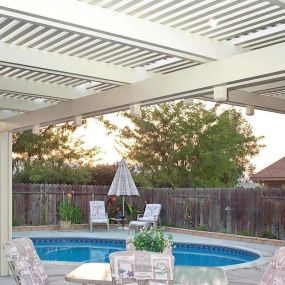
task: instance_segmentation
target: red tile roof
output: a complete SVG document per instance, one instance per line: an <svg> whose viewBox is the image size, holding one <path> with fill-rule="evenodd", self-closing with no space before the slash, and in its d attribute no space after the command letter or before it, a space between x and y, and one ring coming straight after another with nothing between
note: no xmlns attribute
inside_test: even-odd
<svg viewBox="0 0 285 285"><path fill-rule="evenodd" d="M257 181L261 180L264 181L268 180L281 181L281 180L284 181L285 179L285 157L284 157L279 160L253 175L251 177L252 180Z"/></svg>

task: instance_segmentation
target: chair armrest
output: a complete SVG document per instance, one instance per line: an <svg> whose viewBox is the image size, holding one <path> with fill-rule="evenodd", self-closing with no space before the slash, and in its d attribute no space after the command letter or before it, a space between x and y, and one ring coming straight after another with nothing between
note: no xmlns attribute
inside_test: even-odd
<svg viewBox="0 0 285 285"><path fill-rule="evenodd" d="M142 214L137 214L137 220L144 215Z"/></svg>

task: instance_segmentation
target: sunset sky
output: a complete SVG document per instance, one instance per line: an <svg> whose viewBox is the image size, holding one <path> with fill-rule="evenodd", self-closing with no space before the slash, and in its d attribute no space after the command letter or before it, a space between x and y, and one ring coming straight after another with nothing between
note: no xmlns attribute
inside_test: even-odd
<svg viewBox="0 0 285 285"><path fill-rule="evenodd" d="M285 140L284 123L284 115L270 112L255 110L255 116L246 116L246 118L253 128L254 134L258 136L266 136L262 141L266 146L257 157L252 160L253 163L256 167L256 171L260 170L279 159L285 156L285 149L284 144ZM110 164L120 160L121 156L116 149L119 145L115 142L117 138L113 135L108 136L104 127L92 118L88 120L87 128L80 127L76 132L76 136L82 136L85 142L86 147L99 146L102 152L100 156L99 163L106 163ZM117 116L117 114L111 114L106 117L120 126L128 125L128 120ZM244 115L245 109L243 108L238 108ZM220 108L227 108L229 107L224 105ZM211 103L207 103L207 106L211 106Z"/></svg>

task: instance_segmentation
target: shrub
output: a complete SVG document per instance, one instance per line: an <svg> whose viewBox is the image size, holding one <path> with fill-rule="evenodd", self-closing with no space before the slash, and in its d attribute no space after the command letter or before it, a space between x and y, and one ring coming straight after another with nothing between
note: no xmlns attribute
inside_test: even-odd
<svg viewBox="0 0 285 285"><path fill-rule="evenodd" d="M252 236L252 235L249 230L245 229L247 230L243 230L237 233L238 235L247 236Z"/></svg>
<svg viewBox="0 0 285 285"><path fill-rule="evenodd" d="M200 224L196 226L195 225L194 230L203 231L209 231L209 226L205 224L206 225Z"/></svg>
<svg viewBox="0 0 285 285"><path fill-rule="evenodd" d="M266 230L262 231L259 235L259 237L264 238L272 239L276 239L277 237L269 230Z"/></svg>
<svg viewBox="0 0 285 285"><path fill-rule="evenodd" d="M170 250L172 248L173 240L172 242L172 237L171 235L165 236L163 232L154 227L149 230L143 230L138 233L134 237L130 242L133 243L134 246L136 250L145 250L153 252L162 252L166 250Z"/></svg>

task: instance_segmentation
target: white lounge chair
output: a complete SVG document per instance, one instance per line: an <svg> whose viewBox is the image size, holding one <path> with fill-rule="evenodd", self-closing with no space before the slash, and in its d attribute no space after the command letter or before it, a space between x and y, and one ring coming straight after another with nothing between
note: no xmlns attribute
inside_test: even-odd
<svg viewBox="0 0 285 285"><path fill-rule="evenodd" d="M167 254L157 253L145 251L125 251L123 252L114 252L109 255L110 261L110 265L113 285L120 285L127 284L138 285L142 284L147 285L161 285L165 284L169 285L173 284L174 274L174 258L172 254Z"/></svg>
<svg viewBox="0 0 285 285"><path fill-rule="evenodd" d="M38 255L32 242L29 238L19 238L11 240L5 243L3 247L5 256L6 256L8 263L17 285L39 285L56 284L58 285L67 283L64 280L64 274L50 275L48 276L44 267Z"/></svg>
<svg viewBox="0 0 285 285"><path fill-rule="evenodd" d="M160 224L160 218L161 204L147 204L145 208L144 214L138 214L137 217L137 221L130 221L129 226L129 234L131 230L133 228L135 228L136 231L139 227L146 228L150 225L155 225L159 222Z"/></svg>
<svg viewBox="0 0 285 285"><path fill-rule="evenodd" d="M105 210L105 202L103 201L91 201L89 202L90 208L89 216L90 232L92 232L92 225L95 224L105 224L107 225L107 229L109 232L109 222L108 215Z"/></svg>

